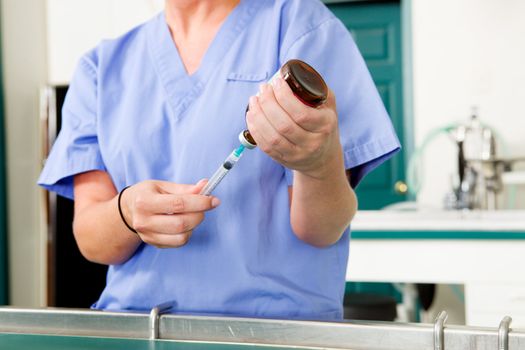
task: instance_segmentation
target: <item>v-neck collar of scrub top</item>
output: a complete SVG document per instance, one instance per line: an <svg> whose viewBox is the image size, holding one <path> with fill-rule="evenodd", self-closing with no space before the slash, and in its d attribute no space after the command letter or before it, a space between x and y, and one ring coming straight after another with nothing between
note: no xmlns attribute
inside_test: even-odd
<svg viewBox="0 0 525 350"><path fill-rule="evenodd" d="M156 71L168 97L169 103L173 110L176 119L180 118L189 105L199 96L212 73L221 63L224 56L255 13L262 1L241 0L228 16L221 26L208 48L202 59L198 70L191 75L188 74L173 40L163 11L150 23L147 33L148 45Z"/></svg>

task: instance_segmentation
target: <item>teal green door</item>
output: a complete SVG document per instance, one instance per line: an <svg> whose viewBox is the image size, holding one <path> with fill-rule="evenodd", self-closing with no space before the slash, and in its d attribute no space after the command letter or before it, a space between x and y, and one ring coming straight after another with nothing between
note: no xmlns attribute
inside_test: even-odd
<svg viewBox="0 0 525 350"><path fill-rule="evenodd" d="M365 60L388 112L391 117L399 139L403 144L403 99L402 66L401 19L400 2L345 2L327 5L346 26L354 38ZM356 191L359 199L359 209L378 209L393 203L406 200L406 195L395 190L396 182L405 180L404 152L399 152L396 156L373 171L363 180Z"/></svg>

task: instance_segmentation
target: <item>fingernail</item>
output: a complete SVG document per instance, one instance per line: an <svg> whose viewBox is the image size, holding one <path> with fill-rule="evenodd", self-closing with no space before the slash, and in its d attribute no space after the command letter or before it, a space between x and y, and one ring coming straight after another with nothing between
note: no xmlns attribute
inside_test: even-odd
<svg viewBox="0 0 525 350"><path fill-rule="evenodd" d="M280 88L282 85L283 81L281 77L276 77L275 82L275 86L276 88Z"/></svg>
<svg viewBox="0 0 525 350"><path fill-rule="evenodd" d="M264 92L266 89L266 84L264 83L262 84L260 84L259 87L259 92L260 94L264 93Z"/></svg>
<svg viewBox="0 0 525 350"><path fill-rule="evenodd" d="M200 180L195 184L196 187L197 185L197 187L202 185L205 181L208 181L206 180L208 179L204 178Z"/></svg>
<svg viewBox="0 0 525 350"><path fill-rule="evenodd" d="M216 197L214 197L211 202L212 207L214 208L220 205L220 200Z"/></svg>

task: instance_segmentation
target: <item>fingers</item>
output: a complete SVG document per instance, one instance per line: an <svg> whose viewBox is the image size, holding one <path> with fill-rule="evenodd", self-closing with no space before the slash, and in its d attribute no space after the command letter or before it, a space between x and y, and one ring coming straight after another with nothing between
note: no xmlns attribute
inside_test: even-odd
<svg viewBox="0 0 525 350"><path fill-rule="evenodd" d="M134 222L134 226L143 242L161 248L174 248L184 246L189 240L193 231L204 219L204 215L201 211L197 213L147 216L137 218Z"/></svg>
<svg viewBox="0 0 525 350"><path fill-rule="evenodd" d="M316 108L308 106L295 97L290 87L282 78L278 77L275 81L273 88L274 95L276 100L288 114L296 124L305 130L312 132L320 132L325 130L327 125L334 114L332 107L333 93L329 98L328 102Z"/></svg>
<svg viewBox="0 0 525 350"><path fill-rule="evenodd" d="M261 87L261 91L259 97L254 102L258 102L259 105L269 123L278 134L285 138L291 143L296 145L302 143L306 137L305 132L290 116L286 110L278 103L274 94L274 90L269 84L263 84Z"/></svg>
<svg viewBox="0 0 525 350"><path fill-rule="evenodd" d="M257 101L257 97L252 97L250 100L250 110L246 117L248 128L257 143L259 148L266 153L277 160L283 160L285 157L285 150L288 148L292 148L293 146L288 140L277 132L268 120Z"/></svg>
<svg viewBox="0 0 525 350"><path fill-rule="evenodd" d="M310 174L317 173L326 163L325 154L337 154L337 150L340 146L337 131L337 115L335 107L335 98L330 90L326 103L316 108L307 106L295 96L287 83L281 78L277 78L273 85L263 84L258 96L250 98L249 110L246 115L246 119L250 132L258 143L259 148L275 160L288 168Z"/></svg>
<svg viewBox="0 0 525 350"><path fill-rule="evenodd" d="M193 184L194 188L189 191L194 194L199 194L202 189L204 188L208 181L207 179L200 179L194 186Z"/></svg>
<svg viewBox="0 0 525 350"><path fill-rule="evenodd" d="M183 195L175 194L155 194L150 196L137 196L135 203L135 208L139 213L158 214L191 213L189 212L201 212L210 210L218 206L220 202L218 198L211 196L205 196L197 194L187 194Z"/></svg>
<svg viewBox="0 0 525 350"><path fill-rule="evenodd" d="M133 221L135 229L142 234L167 235L176 235L191 231L197 227L204 219L204 214L202 213L177 214L169 215L159 215L139 217Z"/></svg>
<svg viewBox="0 0 525 350"><path fill-rule="evenodd" d="M183 246L187 244L193 232L190 231L182 234L171 235L159 234L143 234L139 232L140 237L144 243L154 246L158 248L177 248Z"/></svg>
<svg viewBox="0 0 525 350"><path fill-rule="evenodd" d="M165 181L155 181L156 185L162 193L171 194L180 194L195 193L193 194L199 193L206 183L205 178L194 184L182 184Z"/></svg>
<svg viewBox="0 0 525 350"><path fill-rule="evenodd" d="M131 186L125 201L128 205L124 206L130 209L129 221L144 242L159 247L178 247L184 245L190 237L191 233L204 219L204 212L217 207L220 203L218 198L211 196L204 196L199 194L207 181L203 179L194 185L178 184L164 181L148 180Z"/></svg>

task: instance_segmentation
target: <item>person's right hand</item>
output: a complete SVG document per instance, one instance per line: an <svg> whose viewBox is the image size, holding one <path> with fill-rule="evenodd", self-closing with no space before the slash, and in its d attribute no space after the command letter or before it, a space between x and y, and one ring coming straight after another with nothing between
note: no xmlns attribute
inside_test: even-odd
<svg viewBox="0 0 525 350"><path fill-rule="evenodd" d="M121 198L121 206L126 222L136 230L143 242L161 248L180 247L186 244L191 236L193 229L203 221L205 212L218 206L220 202L218 197L199 195L207 180L201 180L196 185L178 184L164 181L148 180L136 184L126 189Z"/></svg>

